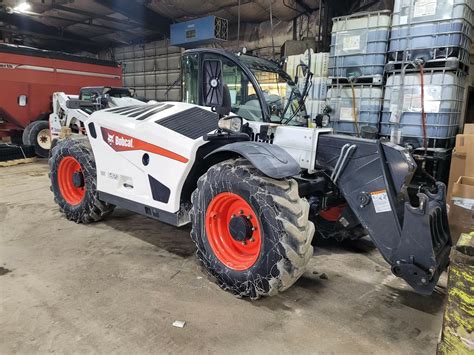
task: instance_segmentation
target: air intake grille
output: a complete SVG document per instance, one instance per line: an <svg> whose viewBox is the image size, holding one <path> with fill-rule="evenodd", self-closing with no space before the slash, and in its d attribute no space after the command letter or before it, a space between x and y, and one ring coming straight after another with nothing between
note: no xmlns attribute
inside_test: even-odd
<svg viewBox="0 0 474 355"><path fill-rule="evenodd" d="M156 123L173 131L192 139L197 139L217 129L218 118L217 114L194 106L193 108L186 110L160 120L156 121Z"/></svg>

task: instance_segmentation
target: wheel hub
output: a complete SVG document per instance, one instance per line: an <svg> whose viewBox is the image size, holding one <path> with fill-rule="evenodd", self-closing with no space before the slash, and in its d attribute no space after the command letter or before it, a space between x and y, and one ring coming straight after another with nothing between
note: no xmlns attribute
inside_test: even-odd
<svg viewBox="0 0 474 355"><path fill-rule="evenodd" d="M37 137L37 142L40 147L44 149L49 150L51 147L51 142L49 129L44 129L40 131L39 130Z"/></svg>
<svg viewBox="0 0 474 355"><path fill-rule="evenodd" d="M81 171L77 171L73 173L72 178L73 185L77 188L81 188L84 187L84 177Z"/></svg>
<svg viewBox="0 0 474 355"><path fill-rule="evenodd" d="M248 240L252 237L253 230L254 230L253 226L248 217L241 215L237 216L234 216L230 219L229 224L229 231L233 239L236 241L242 242Z"/></svg>
<svg viewBox="0 0 474 355"><path fill-rule="evenodd" d="M206 233L208 241L216 257L226 266L234 270L245 270L251 267L259 258L262 246L262 237L261 228L258 217L251 205L242 197L234 193L228 192L222 192L213 197L207 208L205 219L206 221Z"/></svg>
<svg viewBox="0 0 474 355"><path fill-rule="evenodd" d="M62 196L67 203L74 206L80 204L85 195L86 190L85 185L85 180L81 165L73 156L64 156L60 162L57 171L57 182Z"/></svg>

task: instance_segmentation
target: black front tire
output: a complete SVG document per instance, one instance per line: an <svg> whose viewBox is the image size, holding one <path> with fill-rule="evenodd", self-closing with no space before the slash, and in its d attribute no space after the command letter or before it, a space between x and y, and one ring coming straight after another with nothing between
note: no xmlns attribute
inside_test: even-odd
<svg viewBox="0 0 474 355"><path fill-rule="evenodd" d="M51 187L54 197L55 202L59 205L60 211L65 215L67 219L80 223L91 223L102 219L113 212L115 206L99 200L97 189L97 177L95 161L91 147L86 139L66 139L57 142L53 149L49 160ZM74 205L68 202L61 192L60 183L58 179L60 162L67 157L72 157L79 162L83 177L84 185L84 195L80 203Z"/></svg>
<svg viewBox="0 0 474 355"><path fill-rule="evenodd" d="M262 296L272 296L290 287L303 273L314 251L311 243L314 232L314 224L308 220L309 206L307 201L299 197L297 182L293 179L285 179L277 180L266 177L245 159L224 161L212 167L199 179L197 188L192 195L192 208L190 214L192 226L191 236L197 247L197 256L211 276L215 278L220 287L238 296L256 299ZM210 244L206 232L206 212L213 197L224 192L229 192L239 195L251 206L259 220L263 235L259 257L252 266L244 270L236 270L228 267L217 257Z"/></svg>
<svg viewBox="0 0 474 355"><path fill-rule="evenodd" d="M48 142L50 142L49 121L39 120L31 123L27 126L23 132L22 140L24 145L31 145L35 147L35 152L37 156L45 158L49 156L50 143L48 147Z"/></svg>

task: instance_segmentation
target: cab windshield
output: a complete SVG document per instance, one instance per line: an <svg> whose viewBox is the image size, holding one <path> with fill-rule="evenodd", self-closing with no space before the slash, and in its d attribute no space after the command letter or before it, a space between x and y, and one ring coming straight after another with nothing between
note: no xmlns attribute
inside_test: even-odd
<svg viewBox="0 0 474 355"><path fill-rule="evenodd" d="M275 123L280 123L292 125L307 125L307 116L304 105L300 105L301 99L301 94L298 88L288 75L275 63L259 58L245 55L241 55L240 59L253 73L262 91L265 102L271 115L270 120ZM248 88L249 94L254 95L257 101L255 90L250 82ZM245 109L243 104L240 109Z"/></svg>

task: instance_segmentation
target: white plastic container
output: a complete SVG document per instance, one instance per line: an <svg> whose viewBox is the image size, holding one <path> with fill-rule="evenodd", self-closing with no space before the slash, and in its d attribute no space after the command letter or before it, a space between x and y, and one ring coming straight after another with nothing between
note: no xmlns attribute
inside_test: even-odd
<svg viewBox="0 0 474 355"><path fill-rule="evenodd" d="M335 132L353 135L357 133L356 121L360 132L362 127L367 126L378 128L383 99L383 90L380 86L372 85L359 85L354 87L354 95L350 85L338 85L330 88L327 94L327 104L330 109L331 124ZM353 95L355 99L355 105L353 103ZM354 106L355 106L355 117L354 116Z"/></svg>
<svg viewBox="0 0 474 355"><path fill-rule="evenodd" d="M329 65L329 77L338 78L363 77L368 77L376 75L383 75L390 29L391 20L389 11L382 11L378 12L371 12L359 13L348 16L333 18L333 24Z"/></svg>
<svg viewBox="0 0 474 355"><path fill-rule="evenodd" d="M465 75L460 72L448 72L424 71L424 108L426 115L426 130L429 147L440 148L452 148L459 127L466 81ZM416 148L423 146L423 129L421 107L421 78L419 73L397 74L388 77L384 96L383 111L381 122L380 135L391 136L395 134L400 134L399 144L409 144Z"/></svg>
<svg viewBox="0 0 474 355"><path fill-rule="evenodd" d="M394 6L393 20L389 48L389 62L401 62L412 61L418 58L428 61L445 60L449 58L456 58L462 63L469 65L469 53L472 41L474 18L474 0L396 0Z"/></svg>

